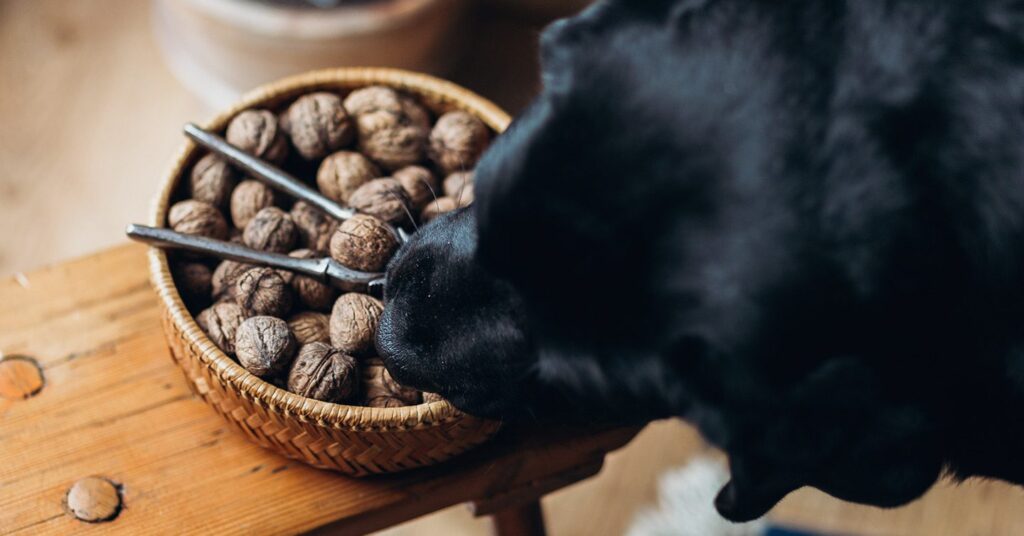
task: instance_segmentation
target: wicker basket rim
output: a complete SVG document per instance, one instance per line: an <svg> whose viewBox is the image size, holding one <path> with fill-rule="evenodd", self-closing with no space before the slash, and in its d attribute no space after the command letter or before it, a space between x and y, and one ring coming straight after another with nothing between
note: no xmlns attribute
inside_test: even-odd
<svg viewBox="0 0 1024 536"><path fill-rule="evenodd" d="M182 332L187 342L199 350L201 361L228 384L234 386L240 394L258 405L293 416L297 419L345 429L408 429L462 419L468 417L445 400L397 408L372 408L324 402L310 399L288 392L252 375L218 348L200 328L185 306L173 280L167 256L162 249L150 248L148 255L151 279L159 297L167 308L171 320ZM246 94L232 106L203 123L203 128L219 132L234 115L248 108L257 107L271 100L300 94L316 87L333 87L348 90L370 85L385 85L414 94L444 101L475 115L496 132L503 132L512 120L508 114L492 102L458 85L429 75L391 68L349 67L313 71L289 77L261 86ZM193 153L201 149L191 141L186 141L179 149L161 183L151 207L149 225L163 227L173 193Z"/></svg>

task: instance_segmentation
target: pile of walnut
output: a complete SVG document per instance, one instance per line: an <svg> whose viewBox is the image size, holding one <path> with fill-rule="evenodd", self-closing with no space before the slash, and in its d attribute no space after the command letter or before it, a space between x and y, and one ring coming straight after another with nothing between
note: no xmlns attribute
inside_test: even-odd
<svg viewBox="0 0 1024 536"><path fill-rule="evenodd" d="M433 122L430 112L411 97L385 87L367 87L343 96L327 91L304 95L279 112L254 108L240 113L229 123L224 136L231 144L302 177L307 174L324 195L361 213L340 224L304 202L295 202L258 181L245 178L219 157L208 153L193 166L187 188L190 198L174 204L169 210L168 225L178 232L236 241L253 248L305 258L328 256L351 268L371 272L382 271L400 243L390 225L412 228L411 216L423 223L473 201L473 166L490 141L490 130L477 118L460 110L446 113ZM354 292L342 293L311 278L269 268L183 255L174 260L175 282L198 323L214 343L254 375L297 394L322 401L381 407L405 406L439 398L397 384L375 356L374 339L383 304L372 296Z"/></svg>

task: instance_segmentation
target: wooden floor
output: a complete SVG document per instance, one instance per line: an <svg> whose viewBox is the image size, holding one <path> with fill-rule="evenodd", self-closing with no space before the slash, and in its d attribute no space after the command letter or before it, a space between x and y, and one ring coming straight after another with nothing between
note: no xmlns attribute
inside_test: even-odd
<svg viewBox="0 0 1024 536"><path fill-rule="evenodd" d="M10 274L121 242L125 223L144 219L161 172L181 139L181 123L206 117L209 111L187 93L163 66L149 29L149 2L125 0L0 0L0 169L0 274ZM973 535L1024 534L1024 491L1001 484L975 482L959 487L943 484L912 506L891 511L848 505L809 489L794 494L772 513L774 521L844 534L885 535ZM601 476L547 498L545 505L552 535L620 535L638 508L654 501L657 475L705 448L687 425L673 421L652 424L631 445L612 456ZM529 25L484 21L481 44L470 53L452 77L515 111L526 101L536 82L532 60L535 30ZM457 507L391 530L388 534L485 534L487 528Z"/></svg>

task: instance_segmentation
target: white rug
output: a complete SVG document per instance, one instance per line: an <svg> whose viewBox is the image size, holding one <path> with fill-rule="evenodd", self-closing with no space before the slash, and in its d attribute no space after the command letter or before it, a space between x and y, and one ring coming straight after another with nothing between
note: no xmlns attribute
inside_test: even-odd
<svg viewBox="0 0 1024 536"><path fill-rule="evenodd" d="M658 506L645 509L637 514L628 532L627 536L757 536L763 533L767 526L767 522L760 520L743 524L734 524L721 517L714 508L713 501L719 489L728 479L728 469L720 462L708 457L699 457L682 467L668 471L659 477Z"/></svg>

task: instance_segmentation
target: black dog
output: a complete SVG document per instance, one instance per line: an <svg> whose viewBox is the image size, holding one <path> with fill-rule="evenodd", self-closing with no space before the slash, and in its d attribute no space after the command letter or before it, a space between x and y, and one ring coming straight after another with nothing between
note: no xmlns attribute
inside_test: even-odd
<svg viewBox="0 0 1024 536"><path fill-rule="evenodd" d="M506 418L638 422L675 415L688 419L729 455L732 477L715 502L721 514L736 521L759 517L793 489L810 485L842 499L889 507L920 497L945 470L959 478L987 476L1024 484L1024 118L1024 3L1019 0L652 0L604 2L545 31L542 42L545 90L477 166L477 204L425 227L391 264L378 348L398 380L443 395L470 412Z"/></svg>

